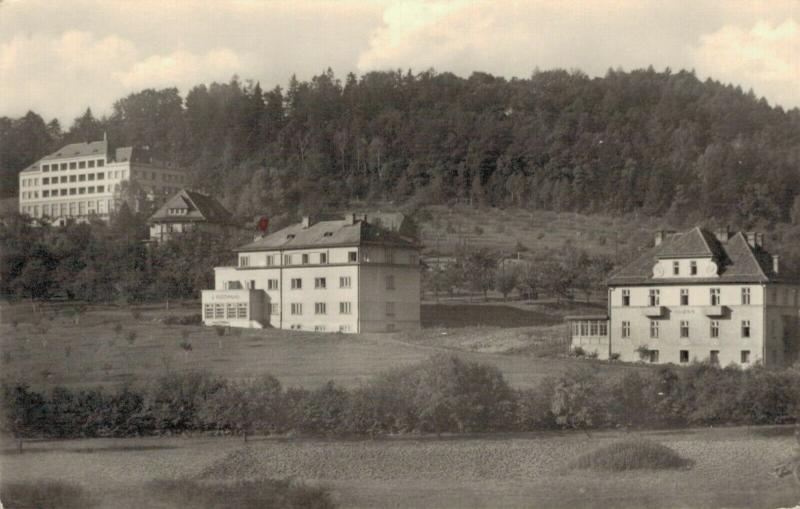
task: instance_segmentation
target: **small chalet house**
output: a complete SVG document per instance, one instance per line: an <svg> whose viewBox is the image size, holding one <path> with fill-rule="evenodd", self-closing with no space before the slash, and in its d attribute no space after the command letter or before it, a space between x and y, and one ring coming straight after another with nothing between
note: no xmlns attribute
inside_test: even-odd
<svg viewBox="0 0 800 509"><path fill-rule="evenodd" d="M698 227L684 233L657 232L653 248L611 276L608 282L608 315L570 317L572 348L580 347L587 352L595 352L602 360L614 355L625 361L684 364L697 360L722 365L736 364L746 366L756 363L779 367L793 363L798 357L800 298L800 283L780 273L778 256L766 252L762 233L743 232L733 233L725 229L712 232Z"/></svg>
<svg viewBox="0 0 800 509"><path fill-rule="evenodd" d="M360 332L386 332L418 329L420 325L420 278L419 247L416 242L397 233L374 225L353 213L344 219L315 222L305 216L302 221L265 236L237 249L237 267L215 267L215 289L202 291L203 320L206 325L223 325L258 328L268 327L297 330L355 333Z"/></svg>
<svg viewBox="0 0 800 509"><path fill-rule="evenodd" d="M230 213L215 199L206 195L196 192L183 189L167 200L148 220L151 241L158 242L166 241L184 232L197 231L223 235L237 229Z"/></svg>

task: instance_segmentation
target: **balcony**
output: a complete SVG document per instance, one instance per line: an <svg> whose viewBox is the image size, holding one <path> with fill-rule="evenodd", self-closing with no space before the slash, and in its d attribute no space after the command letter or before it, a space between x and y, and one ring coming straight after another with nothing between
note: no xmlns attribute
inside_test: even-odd
<svg viewBox="0 0 800 509"><path fill-rule="evenodd" d="M703 312L705 316L712 317L721 317L726 315L727 310L726 306L720 305L714 305L712 306L707 306L703 307Z"/></svg>
<svg viewBox="0 0 800 509"><path fill-rule="evenodd" d="M666 308L663 306L648 306L643 308L642 309L642 315L649 317L659 317L664 316L666 312Z"/></svg>

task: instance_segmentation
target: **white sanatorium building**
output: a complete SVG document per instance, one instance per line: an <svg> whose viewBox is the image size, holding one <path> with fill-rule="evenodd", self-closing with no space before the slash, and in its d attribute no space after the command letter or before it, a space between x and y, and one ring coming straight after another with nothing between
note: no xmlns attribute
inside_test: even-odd
<svg viewBox="0 0 800 509"><path fill-rule="evenodd" d="M215 267L215 289L202 291L203 318L205 325L228 325L238 327L271 327L285 329L354 333L361 332L386 332L418 329L420 325L420 283L419 246L413 241L396 233L371 224L351 213L345 220L311 222L307 216L302 221L238 248L238 267Z"/></svg>
<svg viewBox="0 0 800 509"><path fill-rule="evenodd" d="M615 354L623 361L645 360L652 363L684 364L697 360L722 365L736 364L746 366L759 362L765 365L779 367L789 365L797 360L800 337L798 318L800 311L800 283L779 273L778 257L765 251L762 234L749 232L732 233L726 228L712 232L699 227L684 233L658 232L652 249L611 276L608 282L608 315L570 317L572 348L580 347L587 352L596 352L599 358L606 359Z"/></svg>
<svg viewBox="0 0 800 509"><path fill-rule="evenodd" d="M134 182L144 191L151 194L173 192L184 186L187 180L187 174L180 169L160 166L146 162L133 147L119 147L111 154L106 140L91 142L70 144L34 163L19 174L19 212L33 217L50 219L63 226L67 217L82 221L91 216L106 219L117 206L118 192L123 181Z"/></svg>

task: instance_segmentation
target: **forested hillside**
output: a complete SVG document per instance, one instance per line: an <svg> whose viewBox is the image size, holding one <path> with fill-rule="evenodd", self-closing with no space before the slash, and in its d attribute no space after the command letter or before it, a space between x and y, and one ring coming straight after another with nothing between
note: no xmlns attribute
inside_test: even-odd
<svg viewBox="0 0 800 509"><path fill-rule="evenodd" d="M33 111L20 119L0 118L0 167L3 196L16 194L16 172L62 143L100 138L106 130L112 144L147 145L159 158L191 168L196 187L221 197L237 214L313 211L343 207L355 200L364 201L427 204L465 203L619 215L633 212L663 216L674 224L713 219L744 227L800 220L800 111L771 107L753 94L712 81L699 81L692 72L659 72L649 69L629 72L609 71L603 79L561 70L534 72L530 78L508 80L477 72L465 79L449 73L376 72L339 79L330 70L306 82L292 79L287 87L263 91L258 84L233 78L229 83L196 86L181 98L177 89L145 90L117 101L109 118L96 119L89 110L64 133L56 120L48 123Z"/></svg>

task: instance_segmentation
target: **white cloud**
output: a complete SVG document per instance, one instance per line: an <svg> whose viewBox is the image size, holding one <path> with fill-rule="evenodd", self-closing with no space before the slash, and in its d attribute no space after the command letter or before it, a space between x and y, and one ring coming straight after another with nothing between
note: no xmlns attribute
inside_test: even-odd
<svg viewBox="0 0 800 509"><path fill-rule="evenodd" d="M241 74L247 71L246 58L238 55L230 49L217 49L201 55L197 55L184 51L178 51L163 55L153 55L132 65L129 69L122 70L114 73L115 78L127 89L132 90L150 87L169 87L174 86L187 87L197 83L197 77L201 77L205 80L225 81L235 74Z"/></svg>
<svg viewBox="0 0 800 509"><path fill-rule="evenodd" d="M754 88L758 94L765 95L781 105L797 105L800 98L800 24L793 19L789 19L779 24L773 24L767 21L758 21L748 30L739 26L727 25L715 32L701 37L695 56L698 67L714 78Z"/></svg>

